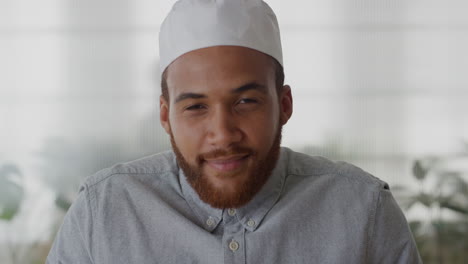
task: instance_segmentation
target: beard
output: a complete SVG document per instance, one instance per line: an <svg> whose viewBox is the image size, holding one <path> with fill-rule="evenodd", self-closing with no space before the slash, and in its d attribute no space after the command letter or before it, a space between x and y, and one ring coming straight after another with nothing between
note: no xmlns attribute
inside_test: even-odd
<svg viewBox="0 0 468 264"><path fill-rule="evenodd" d="M280 123L271 147L264 158L259 157L259 153L247 147L233 146L228 149L217 149L207 153L201 154L196 157L196 164L191 164L186 160L175 142L172 131L170 133L171 144L180 167L183 171L188 182L199 196L201 200L215 208L238 208L248 203L261 189L267 181L276 165L279 156L282 133L282 126ZM202 167L205 159L240 154L248 153L248 158L251 159L246 171L247 175L244 181L234 186L229 186L229 191L217 187L203 174Z"/></svg>

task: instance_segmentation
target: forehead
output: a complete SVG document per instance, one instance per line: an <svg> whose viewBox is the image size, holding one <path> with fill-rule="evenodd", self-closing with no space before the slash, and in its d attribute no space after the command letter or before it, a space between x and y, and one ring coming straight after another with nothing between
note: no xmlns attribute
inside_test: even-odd
<svg viewBox="0 0 468 264"><path fill-rule="evenodd" d="M269 56L263 53L249 48L234 46L217 46L197 50L189 52L179 57L168 67L166 75L166 81L170 95L190 90L190 92L211 92L227 90L239 87L250 82L256 82L268 87L274 85L274 66L273 59Z"/></svg>

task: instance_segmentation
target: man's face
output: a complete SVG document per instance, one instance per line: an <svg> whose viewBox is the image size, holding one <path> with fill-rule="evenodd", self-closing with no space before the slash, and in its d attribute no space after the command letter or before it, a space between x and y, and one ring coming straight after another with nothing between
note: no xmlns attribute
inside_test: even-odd
<svg viewBox="0 0 468 264"><path fill-rule="evenodd" d="M270 57L260 52L247 48L231 46L218 46L192 51L181 56L169 66L166 77L169 95L169 102L161 96L160 105L161 123L171 137L171 142L180 166L186 175L189 182L203 201L217 208L239 207L247 203L261 188L268 178L276 163L278 157L282 126L286 123L292 112L292 100L289 86L285 86L279 95L276 90L274 63Z"/></svg>

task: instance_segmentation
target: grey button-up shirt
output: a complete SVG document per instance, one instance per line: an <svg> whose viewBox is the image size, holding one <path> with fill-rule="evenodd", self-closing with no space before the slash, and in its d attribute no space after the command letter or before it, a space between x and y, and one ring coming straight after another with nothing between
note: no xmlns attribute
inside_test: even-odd
<svg viewBox="0 0 468 264"><path fill-rule="evenodd" d="M313 157L282 148L279 161L268 181L258 194L243 208L216 209L202 202L188 183L178 166L173 152L166 152L128 163L120 164L89 177L82 186L78 197L67 214L47 259L47 263L94 263L98 264L139 263L247 263L251 264L268 263L421 263L414 241L403 214L391 194L387 184L356 167L342 162L335 163L320 157Z"/></svg>

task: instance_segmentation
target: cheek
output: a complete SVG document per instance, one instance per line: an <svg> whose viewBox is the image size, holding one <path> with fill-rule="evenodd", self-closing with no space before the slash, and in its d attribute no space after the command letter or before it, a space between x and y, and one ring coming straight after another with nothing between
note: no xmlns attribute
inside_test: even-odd
<svg viewBox="0 0 468 264"><path fill-rule="evenodd" d="M279 123L277 115L267 114L269 115L262 116L248 122L246 122L246 127L245 125L244 130L252 145L253 143L258 150L259 151L268 151L273 143Z"/></svg>
<svg viewBox="0 0 468 264"><path fill-rule="evenodd" d="M187 160L193 160L199 153L196 151L200 149L199 143L200 144L202 137L202 129L196 124L190 124L186 122L182 122L176 118L172 117L174 118L170 118L170 122L171 132L175 142L178 148Z"/></svg>

